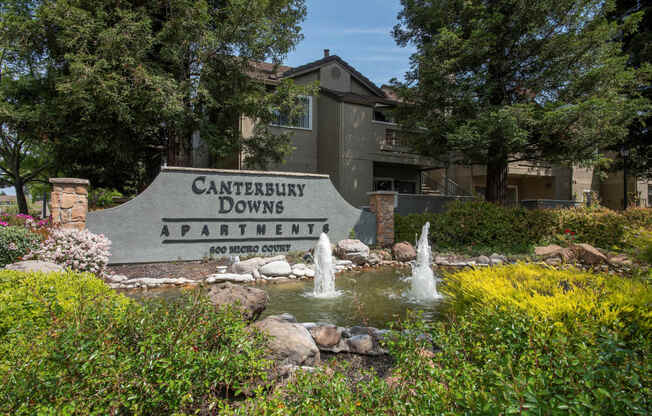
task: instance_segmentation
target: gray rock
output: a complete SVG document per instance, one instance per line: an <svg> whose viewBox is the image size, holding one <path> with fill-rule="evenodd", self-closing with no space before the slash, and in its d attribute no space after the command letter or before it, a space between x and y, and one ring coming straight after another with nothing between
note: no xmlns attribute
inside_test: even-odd
<svg viewBox="0 0 652 416"><path fill-rule="evenodd" d="M292 268L292 274L298 277L301 277L305 276L307 268L305 264L301 263L293 265Z"/></svg>
<svg viewBox="0 0 652 416"><path fill-rule="evenodd" d="M236 305L243 313L246 319L253 320L257 319L264 310L269 300L266 292L260 289L244 286L231 284L227 282L213 287L209 290L208 295L210 302L218 307L222 307L228 305Z"/></svg>
<svg viewBox="0 0 652 416"><path fill-rule="evenodd" d="M588 244L580 243L572 246L573 251L576 253L577 257L582 263L590 265L598 265L602 264L607 263L607 258L604 254L594 247Z"/></svg>
<svg viewBox="0 0 652 416"><path fill-rule="evenodd" d="M221 282L250 282L255 280L252 274L246 274L224 273L217 273L219 274L214 274L207 277L205 281L210 284Z"/></svg>
<svg viewBox="0 0 652 416"><path fill-rule="evenodd" d="M263 320L255 323L254 326L269 336L268 347L268 357L278 362L282 365L313 366L319 364L320 360L320 352L315 342L307 329L300 324L290 322L278 316L269 316Z"/></svg>
<svg viewBox="0 0 652 416"><path fill-rule="evenodd" d="M335 253L339 258L352 261L355 265L362 265L366 263L370 251L369 247L359 240L350 239L346 239L338 242L335 248Z"/></svg>
<svg viewBox="0 0 652 416"><path fill-rule="evenodd" d="M283 313L279 315L274 315L279 319L281 319L288 322L293 323L297 323L296 317L293 315L289 313Z"/></svg>
<svg viewBox="0 0 652 416"><path fill-rule="evenodd" d="M505 257L495 253L490 256L490 264L494 265L498 265L503 264L506 260L506 258Z"/></svg>
<svg viewBox="0 0 652 416"><path fill-rule="evenodd" d="M4 266L6 270L10 270L26 272L41 272L45 273L56 272L63 272L64 268L57 264L51 262L47 262L38 260L26 260Z"/></svg>
<svg viewBox="0 0 652 416"><path fill-rule="evenodd" d="M287 276L291 274L292 270L288 262L284 260L277 260L279 261L274 261L266 264L260 267L260 273L267 276Z"/></svg>
<svg viewBox="0 0 652 416"><path fill-rule="evenodd" d="M106 280L111 283L120 283L128 279L126 276L122 275L110 275L106 277Z"/></svg>
<svg viewBox="0 0 652 416"><path fill-rule="evenodd" d="M254 274L261 265L265 264L265 259L259 257L255 257L250 259L236 263L231 266L231 270L235 273L240 274Z"/></svg>
<svg viewBox="0 0 652 416"><path fill-rule="evenodd" d="M556 266L561 264L562 262L562 260L560 258L555 256L556 257L550 257L544 260L545 263L552 266Z"/></svg>
<svg viewBox="0 0 652 416"><path fill-rule="evenodd" d="M341 331L334 325L319 325L313 327L309 329L310 333L315 341L319 348L327 348L332 347L339 343L341 338Z"/></svg>
<svg viewBox="0 0 652 416"><path fill-rule="evenodd" d="M449 264L449 260L448 257L438 255L434 257L434 263L442 265L447 265Z"/></svg>
<svg viewBox="0 0 652 416"><path fill-rule="evenodd" d="M149 287L172 286L196 285L200 282L194 280L183 278L153 278L144 277L140 278L134 278L123 281L121 284L127 287Z"/></svg>
<svg viewBox="0 0 652 416"><path fill-rule="evenodd" d="M489 257L483 255L478 257L477 256L476 262L477 260L477 263L482 265L486 265L490 264L491 261Z"/></svg>
<svg viewBox="0 0 652 416"><path fill-rule="evenodd" d="M373 252L371 252L367 260L368 264L373 266L381 263L382 262L382 258L380 254Z"/></svg>
<svg viewBox="0 0 652 416"><path fill-rule="evenodd" d="M394 257L397 261L404 262L408 262L416 259L417 254L415 249L410 243L406 242L400 242L395 244L392 248L392 252Z"/></svg>
<svg viewBox="0 0 652 416"><path fill-rule="evenodd" d="M373 340L371 336L367 334L368 335L357 335L353 336L347 340L349 347L350 352L361 354L371 354L374 349L374 344Z"/></svg>
<svg viewBox="0 0 652 416"><path fill-rule="evenodd" d="M305 272L305 276L311 278L315 276L315 274L314 270L310 269L307 269Z"/></svg>
<svg viewBox="0 0 652 416"><path fill-rule="evenodd" d="M278 256L267 257L263 258L263 264L267 264L272 262L281 261L287 261L287 260L285 255L276 255Z"/></svg>

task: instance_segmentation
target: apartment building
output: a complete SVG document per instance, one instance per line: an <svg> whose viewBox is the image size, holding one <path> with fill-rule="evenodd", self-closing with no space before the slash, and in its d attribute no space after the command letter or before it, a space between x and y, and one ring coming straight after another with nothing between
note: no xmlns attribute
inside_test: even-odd
<svg viewBox="0 0 652 416"><path fill-rule="evenodd" d="M292 78L296 84L319 82L319 94L302 99L305 106L304 116L298 120L289 120L281 115L272 127L273 132L291 131L294 151L283 164L271 166L269 170L328 174L341 195L355 207L368 204L367 193L374 190L391 190L403 194L449 195L460 196L483 195L486 179L486 169L482 166L452 166L446 169L431 159L412 153L403 141L389 111L398 104L397 97L385 86L379 87L341 58L324 49L324 56L320 59L295 68L256 62L251 76L272 85L284 78ZM599 195L604 204L615 209L622 208L623 192L622 173L600 180L592 169L549 166L525 162L510 164L508 177L509 197L514 202L530 200L546 200L588 202L593 195ZM629 191L642 206L652 206L652 182L640 181L630 178ZM242 154L230 161L223 161L218 167L245 169ZM239 125L245 138L250 135L254 127L254 120L242 118ZM198 154L193 158L197 167L209 167L209 161Z"/></svg>

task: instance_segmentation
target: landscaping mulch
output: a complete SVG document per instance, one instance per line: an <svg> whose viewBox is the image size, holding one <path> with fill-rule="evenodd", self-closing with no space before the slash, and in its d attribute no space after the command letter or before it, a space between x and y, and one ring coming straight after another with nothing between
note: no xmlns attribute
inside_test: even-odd
<svg viewBox="0 0 652 416"><path fill-rule="evenodd" d="M139 278L143 277L154 278L184 278L196 280L200 280L217 272L217 266L226 264L227 259L223 258L218 260L196 261L188 261L153 263L114 265L108 267L108 274L123 275L129 278Z"/></svg>

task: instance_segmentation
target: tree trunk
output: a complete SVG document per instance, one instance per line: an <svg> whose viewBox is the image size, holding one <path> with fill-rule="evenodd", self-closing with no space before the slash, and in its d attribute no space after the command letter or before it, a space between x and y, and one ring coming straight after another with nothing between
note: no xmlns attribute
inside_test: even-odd
<svg viewBox="0 0 652 416"><path fill-rule="evenodd" d="M175 129L170 129L168 137L168 149L167 166L191 167L192 163L191 150L192 146L189 138L185 136Z"/></svg>
<svg viewBox="0 0 652 416"><path fill-rule="evenodd" d="M16 196L19 212L23 214L29 214L29 211L27 202L23 187L23 183L19 176L14 182L15 192L16 190Z"/></svg>
<svg viewBox="0 0 652 416"><path fill-rule="evenodd" d="M492 202L503 204L506 200L507 195L508 173L508 168L507 157L504 158L494 159L489 162L487 166L486 187L486 200Z"/></svg>

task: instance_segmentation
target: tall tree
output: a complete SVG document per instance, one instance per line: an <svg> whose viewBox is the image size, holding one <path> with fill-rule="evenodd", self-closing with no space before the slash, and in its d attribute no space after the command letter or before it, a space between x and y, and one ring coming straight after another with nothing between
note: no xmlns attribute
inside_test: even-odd
<svg viewBox="0 0 652 416"><path fill-rule="evenodd" d="M18 207L21 213L28 214L28 206L25 194L25 187L33 182L44 180L46 171L52 168L50 147L45 132L48 126L44 116L48 79L43 64L43 48L33 48L33 40L29 35L34 33L31 19L35 6L34 2L27 0L4 1L0 5L0 13L3 17L0 21L0 186L9 185L15 188Z"/></svg>
<svg viewBox="0 0 652 416"><path fill-rule="evenodd" d="M614 162L610 167L612 171L622 171L626 162L629 175L652 179L652 117L649 113L647 117L643 116L637 118L630 126L628 135L623 138L623 142L615 144L609 148L615 156ZM629 55L628 65L638 69L652 64L652 3L634 0L617 0L615 9L610 15L611 19L621 23L635 14L642 15L636 32L622 35L623 50ZM643 88L642 95L652 99L652 83ZM627 157L619 157L620 149L627 151Z"/></svg>
<svg viewBox="0 0 652 416"><path fill-rule="evenodd" d="M124 189L125 184L139 182L141 188L156 172L163 156L169 165L188 166L192 164L193 137L199 134L214 158L229 156L240 150L260 165L280 160L291 150L288 136L273 136L265 125L279 109L296 110L295 96L306 91L287 82L272 90L249 75L252 61L280 61L301 38L299 25L306 13L304 0L175 0L130 0L117 2L109 0L42 0L33 2L29 32L25 32L33 51L42 51L45 71L51 81L47 90L48 137L52 143L57 164L66 174L89 178L96 185ZM262 121L251 140L243 139L239 126L241 116L248 116ZM8 11L2 18L13 17Z"/></svg>
<svg viewBox="0 0 652 416"><path fill-rule="evenodd" d="M506 198L508 163L521 160L563 164L577 163L594 164L604 159L600 149L623 138L631 121L641 112L649 111L649 102L641 96L639 87L645 83L650 71L627 67L627 56L622 53L619 35L634 31L640 15L633 15L621 23L611 22L605 17L614 7L610 0L402 0L399 23L394 29L394 36L399 45L414 44L417 50L411 59L411 68L404 83L394 83L407 104L398 110L398 116L405 129L414 129L414 147L422 153L439 159L443 155L454 163L486 165L487 200L502 201Z"/></svg>

